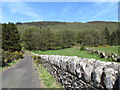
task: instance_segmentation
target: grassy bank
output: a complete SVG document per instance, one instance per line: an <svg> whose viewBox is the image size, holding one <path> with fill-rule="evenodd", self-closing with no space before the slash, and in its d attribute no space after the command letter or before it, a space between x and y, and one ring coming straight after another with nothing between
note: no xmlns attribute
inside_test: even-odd
<svg viewBox="0 0 120 90"><path fill-rule="evenodd" d="M64 88L57 82L56 81L53 77L45 68L42 64L35 64L35 68L36 67L39 74L41 80L41 84L42 88Z"/></svg>
<svg viewBox="0 0 120 90"><path fill-rule="evenodd" d="M72 56L77 56L81 58L91 58L89 59L93 58L97 60L108 61L110 60L106 59L102 59L98 56L100 55L95 54L92 54L86 51L81 51L74 48L66 48L68 49L56 50L42 51L31 51L34 53L39 54L52 55L59 55Z"/></svg>
<svg viewBox="0 0 120 90"><path fill-rule="evenodd" d="M0 72L6 71L7 70L15 65L21 61L23 59L18 59L20 60L14 60L14 61L10 63L9 62L7 66L1 67L0 68Z"/></svg>

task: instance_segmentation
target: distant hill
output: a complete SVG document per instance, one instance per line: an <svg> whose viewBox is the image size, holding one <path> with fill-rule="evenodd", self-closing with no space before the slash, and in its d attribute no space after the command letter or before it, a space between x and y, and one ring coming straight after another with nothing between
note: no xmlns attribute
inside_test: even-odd
<svg viewBox="0 0 120 90"><path fill-rule="evenodd" d="M117 23L117 22L105 21L91 21L89 22L86 23Z"/></svg>
<svg viewBox="0 0 120 90"><path fill-rule="evenodd" d="M30 24L43 23L47 23L56 24L60 24L73 23L83 23L81 22L66 22L54 21L39 21L35 22L26 22L22 24ZM85 23L117 23L119 22L107 21L90 21L88 22Z"/></svg>
<svg viewBox="0 0 120 90"><path fill-rule="evenodd" d="M39 26L38 25L44 26L45 24L45 26L48 25L63 24L66 24L68 22L64 22L52 21L41 21L37 22L27 22L22 24L26 24Z"/></svg>
<svg viewBox="0 0 120 90"><path fill-rule="evenodd" d="M39 21L35 22L26 22L21 24L29 25L42 26L49 26L62 25L79 25L77 24L81 25L85 24L83 25L87 24L88 26L88 24L92 25L95 24L93 25L99 24L103 25L104 24L117 24L118 22L104 21L92 21L84 23L80 22L66 22L52 21Z"/></svg>
<svg viewBox="0 0 120 90"><path fill-rule="evenodd" d="M86 32L91 31L98 30L102 31L106 28L108 28L108 29L112 34L112 32L117 30L118 28L118 24L117 22L103 21L93 21L85 23L79 22L65 22L51 21L41 21L37 22L29 22L23 23L19 25L18 24L18 28L21 33L25 30L31 28L29 29L35 30L32 28L39 29L49 29L55 32L57 31L64 30L70 30L79 32L80 31L88 31Z"/></svg>

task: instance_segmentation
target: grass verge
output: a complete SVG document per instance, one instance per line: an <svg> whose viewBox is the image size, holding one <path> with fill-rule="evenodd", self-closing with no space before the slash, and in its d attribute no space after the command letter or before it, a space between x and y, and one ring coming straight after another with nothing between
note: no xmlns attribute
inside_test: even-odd
<svg viewBox="0 0 120 90"><path fill-rule="evenodd" d="M8 63L8 66L0 67L0 73L5 71L12 67L21 61L23 59L20 59L16 60L12 61L14 62Z"/></svg>
<svg viewBox="0 0 120 90"><path fill-rule="evenodd" d="M44 88L63 88L54 78L46 69L42 64L35 64L35 66L38 72L40 77L39 77L41 81L43 89Z"/></svg>

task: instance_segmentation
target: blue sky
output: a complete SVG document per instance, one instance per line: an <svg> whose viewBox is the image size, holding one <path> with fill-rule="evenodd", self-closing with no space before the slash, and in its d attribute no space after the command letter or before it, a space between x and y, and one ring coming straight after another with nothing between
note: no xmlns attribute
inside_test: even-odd
<svg viewBox="0 0 120 90"><path fill-rule="evenodd" d="M21 22L30 22L34 20L35 21L57 21L74 22L80 22L97 21L118 21L118 3L116 2L3 2L2 5L2 22Z"/></svg>

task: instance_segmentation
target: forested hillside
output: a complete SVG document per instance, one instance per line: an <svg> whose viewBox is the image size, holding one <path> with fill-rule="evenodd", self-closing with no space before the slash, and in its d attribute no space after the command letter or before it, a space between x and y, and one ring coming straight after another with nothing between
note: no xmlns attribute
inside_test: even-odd
<svg viewBox="0 0 120 90"><path fill-rule="evenodd" d="M74 45L81 45L90 46L107 45L118 45L118 35L120 32L118 29L118 23L116 22L101 22L103 21L95 22L82 23L80 22L49 22L45 21L43 22L38 22L20 23L16 23L19 31L21 35L22 45L25 49L34 50L52 50L68 48Z"/></svg>
<svg viewBox="0 0 120 90"><path fill-rule="evenodd" d="M36 22L22 23L24 24L20 23L17 24L20 29L20 31L24 30L25 30L25 26L26 28L30 26L36 28L34 27L39 28L45 29L50 28L50 29L55 31L64 30L62 29L67 30L82 31L85 30L91 31L92 30L102 30L102 31L106 28L108 28L110 32L116 31L118 28L118 23L116 22L90 22L86 23L76 22L49 22L45 21L47 22ZM22 27L22 30L21 29Z"/></svg>

